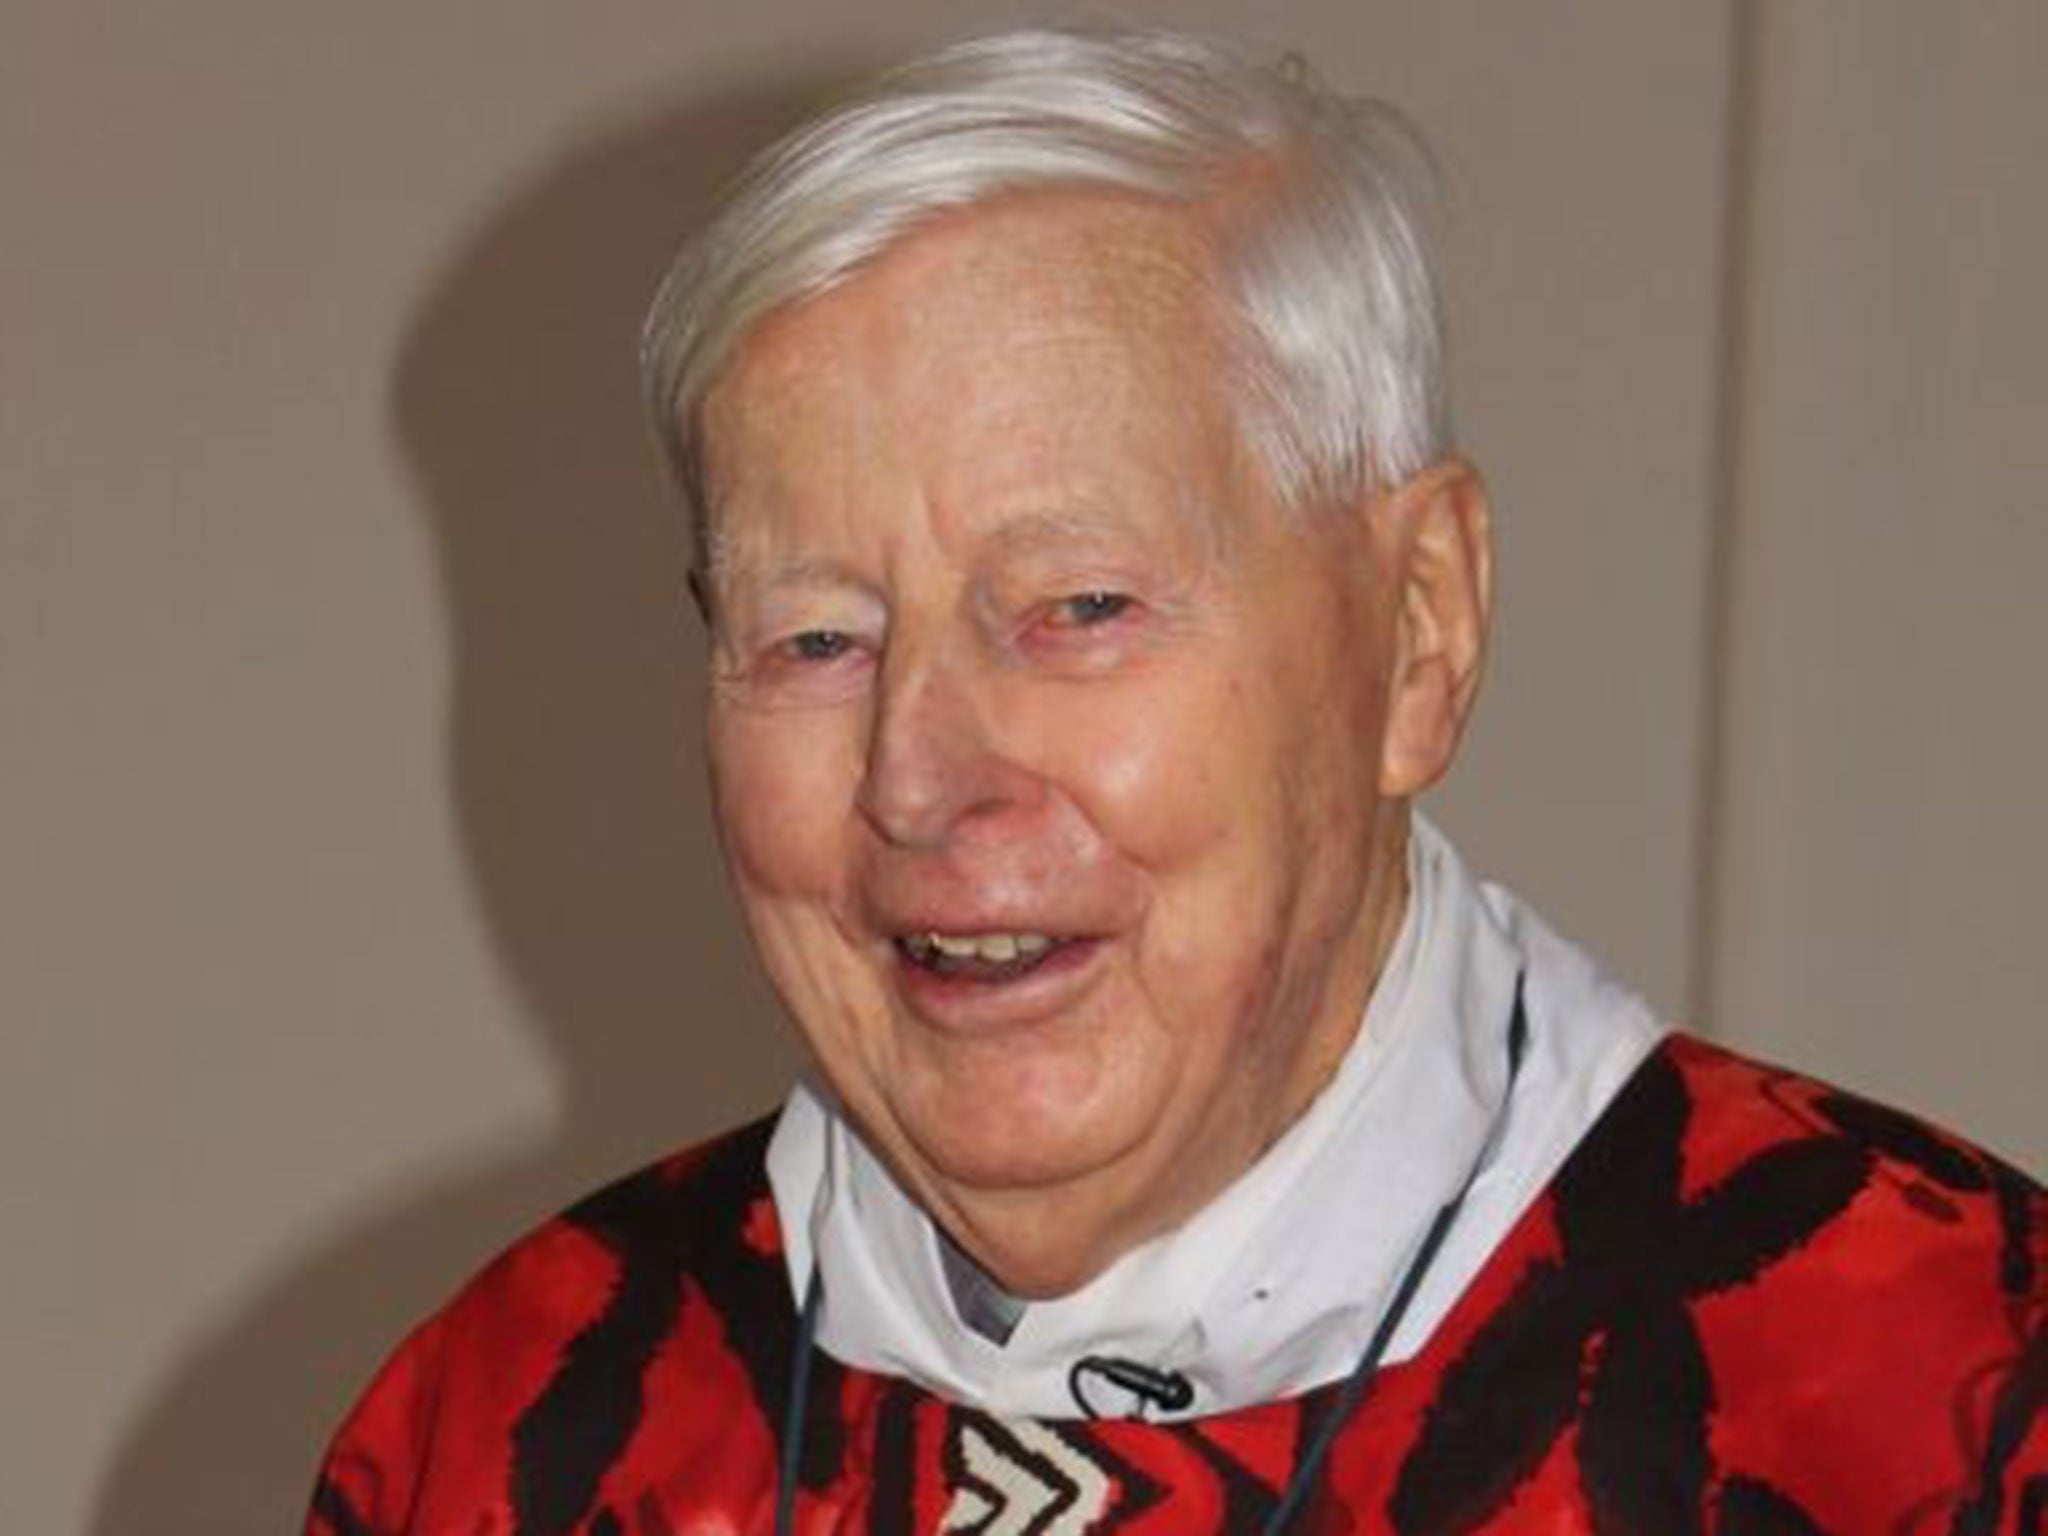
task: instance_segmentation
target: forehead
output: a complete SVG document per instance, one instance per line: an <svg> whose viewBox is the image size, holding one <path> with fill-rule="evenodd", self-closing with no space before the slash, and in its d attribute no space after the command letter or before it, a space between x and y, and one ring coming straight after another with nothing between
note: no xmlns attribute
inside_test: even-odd
<svg viewBox="0 0 2048 1536"><path fill-rule="evenodd" d="M836 288L778 312L750 332L704 409L707 488L719 544L753 543L795 509L811 520L858 501L869 519L877 497L911 497L932 510L1066 514L1130 496L1163 476L1192 483L1235 462L1235 434L1226 401L1226 355L1204 229L1188 210L1136 198L1056 192L1018 195L939 219Z"/></svg>

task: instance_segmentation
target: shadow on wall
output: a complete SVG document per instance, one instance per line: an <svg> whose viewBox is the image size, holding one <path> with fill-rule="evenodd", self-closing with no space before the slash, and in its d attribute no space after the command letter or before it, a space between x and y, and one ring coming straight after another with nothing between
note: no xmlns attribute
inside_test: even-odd
<svg viewBox="0 0 2048 1536"><path fill-rule="evenodd" d="M232 1322L202 1342L140 1413L101 1489L90 1536L292 1530L325 1435L397 1335L509 1236L597 1180L762 1110L775 1100L795 1061L726 900L710 827L696 731L701 645L684 586L688 542L641 426L633 359L640 311L671 254L745 156L817 105L827 81L733 95L595 142L538 180L458 253L408 325L392 393L395 424L417 473L445 579L455 670L449 745L451 788L482 906L563 1083L558 1135L404 1195L264 1283Z"/></svg>

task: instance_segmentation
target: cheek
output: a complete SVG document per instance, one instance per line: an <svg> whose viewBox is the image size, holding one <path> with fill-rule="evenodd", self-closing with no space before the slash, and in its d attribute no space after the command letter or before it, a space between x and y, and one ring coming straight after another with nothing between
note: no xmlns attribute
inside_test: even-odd
<svg viewBox="0 0 2048 1536"><path fill-rule="evenodd" d="M1368 692L1329 668L1279 676L1250 663L1177 680L1131 696L1090 724L1094 750L1075 758L1094 824L1120 855L1142 871L1149 896L1141 940L1133 956L1144 1016L1167 1038L1182 1069L1200 1079L1218 1072L1259 1078L1258 1060L1284 1064L1307 1019L1302 975L1314 972L1357 915L1363 863L1372 834L1373 776L1354 739L1369 729L1353 718Z"/></svg>
<svg viewBox="0 0 2048 1536"><path fill-rule="evenodd" d="M1230 1034L1236 1025L1256 1023L1282 947L1280 933L1291 909L1290 876L1302 840L1291 811L1291 787L1267 700L1241 676L1221 670L1140 690L1089 722L1088 751L1074 754L1071 782L1098 834L1144 879L1145 915L1135 953L1136 980L1149 1002L1146 1014L1183 1049L1199 1034Z"/></svg>
<svg viewBox="0 0 2048 1536"><path fill-rule="evenodd" d="M1059 739L1072 743L1052 772L1120 858L1162 879L1183 871L1232 836L1232 827L1244 810L1245 777L1233 747L1238 688L1231 680L1211 677L1188 679L1159 675L1107 692L1084 710L1069 710L1059 724Z"/></svg>
<svg viewBox="0 0 2048 1536"><path fill-rule="evenodd" d="M866 1102L876 1073L872 1055L886 1046L885 1033L874 1026L883 1009L871 968L846 938L853 807L833 733L810 721L745 715L722 722L715 717L707 734L718 823L732 884L765 975L816 1059L849 1102Z"/></svg>
<svg viewBox="0 0 2048 1536"><path fill-rule="evenodd" d="M721 839L741 899L751 908L765 900L814 898L831 894L842 877L847 824L854 811L835 731L782 718L747 716L721 720L714 714L708 734L713 800Z"/></svg>

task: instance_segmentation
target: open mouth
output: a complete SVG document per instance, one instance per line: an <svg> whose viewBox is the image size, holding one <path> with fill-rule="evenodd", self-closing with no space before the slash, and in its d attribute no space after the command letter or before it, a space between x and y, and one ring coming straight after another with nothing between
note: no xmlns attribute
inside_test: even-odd
<svg viewBox="0 0 2048 1536"><path fill-rule="evenodd" d="M911 964L928 973L949 978L986 983L999 983L1027 975L1046 963L1073 941L1034 933L945 934L934 932L921 932L897 938L897 949Z"/></svg>

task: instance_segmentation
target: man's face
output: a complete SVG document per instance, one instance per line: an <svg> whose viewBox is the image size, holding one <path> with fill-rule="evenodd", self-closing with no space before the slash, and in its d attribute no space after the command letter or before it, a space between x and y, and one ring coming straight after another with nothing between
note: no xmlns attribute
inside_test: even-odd
<svg viewBox="0 0 2048 1536"><path fill-rule="evenodd" d="M1364 512L1290 516L1239 445L1202 250L1188 215L1132 201L1046 193L987 206L923 230L858 277L757 327L706 408L716 555L708 580L714 632L709 739L718 818L739 898L769 976L848 1113L916 1196L995 1274L1025 1293L1064 1290L1213 1197L1303 1108L1349 1043L1400 900L1398 808L1380 796L1388 669L1396 629L1382 537Z"/></svg>

